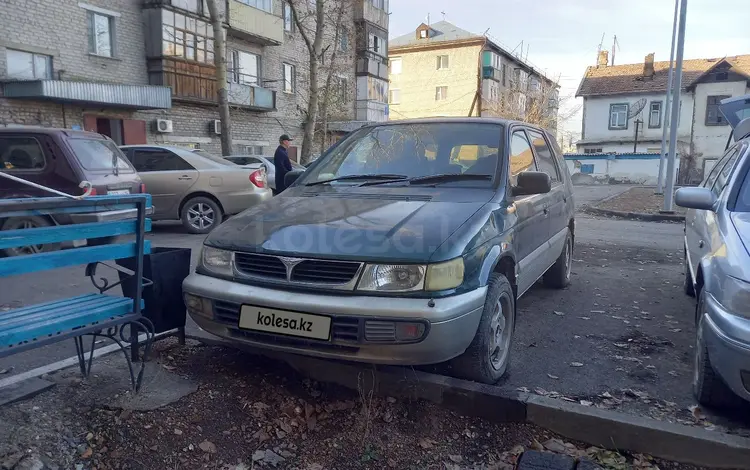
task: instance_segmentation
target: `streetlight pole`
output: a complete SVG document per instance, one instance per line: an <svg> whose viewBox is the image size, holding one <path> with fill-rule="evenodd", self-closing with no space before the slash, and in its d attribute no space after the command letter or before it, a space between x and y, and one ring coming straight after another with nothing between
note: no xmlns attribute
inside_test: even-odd
<svg viewBox="0 0 750 470"><path fill-rule="evenodd" d="M664 212L672 212L673 209L675 161L676 157L676 145L679 123L680 99L682 76L686 22L686 16L687 0L681 0L680 15L676 56L676 67L674 81L675 96L672 105L670 124L670 141L666 179L666 187L664 195Z"/></svg>
<svg viewBox="0 0 750 470"><path fill-rule="evenodd" d="M678 17L680 0L675 0L675 7L673 25L673 32L671 45L670 60L668 74L668 83L664 111L663 128L661 146L657 189L656 194L663 194L664 168L666 157L666 141L667 137L668 123L671 124L667 117L667 113L670 109L670 103L674 94L673 85L673 66L675 51L675 46L678 23Z"/></svg>

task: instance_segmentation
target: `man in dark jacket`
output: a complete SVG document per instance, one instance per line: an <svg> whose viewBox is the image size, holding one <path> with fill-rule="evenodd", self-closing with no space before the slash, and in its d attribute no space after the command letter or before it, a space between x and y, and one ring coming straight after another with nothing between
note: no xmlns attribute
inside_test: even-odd
<svg viewBox="0 0 750 470"><path fill-rule="evenodd" d="M284 180L287 173L293 169L288 154L288 148L290 145L292 140L286 133L279 138L280 144L276 150L274 156L275 176L276 194L280 193L286 189L285 181Z"/></svg>

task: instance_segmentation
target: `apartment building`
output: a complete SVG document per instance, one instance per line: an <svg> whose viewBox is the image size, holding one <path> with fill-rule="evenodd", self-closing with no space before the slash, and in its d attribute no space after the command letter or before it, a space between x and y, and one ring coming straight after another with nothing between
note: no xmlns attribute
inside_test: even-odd
<svg viewBox="0 0 750 470"><path fill-rule="evenodd" d="M0 5L0 121L0 126L41 126L91 130L108 135L119 144L156 143L201 148L219 154L221 129L216 101L216 61L213 50L213 33L205 0L121 0L117 2L102 0L57 0L53 2L5 2ZM309 81L309 54L293 20L290 6L281 0L219 0L226 27L229 91L235 153L272 154L281 133L300 137ZM338 45L345 65L337 70L336 80L343 97L335 114L342 121L355 119L355 105L369 107L368 98L359 101L355 83L356 53L349 45L355 38L355 17L369 11L366 7L347 12ZM361 0L376 7L376 0Z"/></svg>
<svg viewBox="0 0 750 470"><path fill-rule="evenodd" d="M510 53L488 37L471 33L444 20L433 24L420 24L413 32L390 40L390 94L389 99L390 119L444 116L495 116L534 122L555 131L557 126L558 86L538 70L520 58Z"/></svg>
<svg viewBox="0 0 750 470"><path fill-rule="evenodd" d="M654 54L647 55L642 63L617 65L609 65L608 51L602 51L595 66L589 66L575 96L583 98L582 138L577 143L578 154L639 152L660 153L663 129L672 110L665 108L669 66L669 61L654 61ZM724 152L731 128L718 110L718 104L725 98L750 94L750 54L720 58L700 59L686 59L683 64L677 131L677 151L681 156L681 181L686 182L700 180Z"/></svg>

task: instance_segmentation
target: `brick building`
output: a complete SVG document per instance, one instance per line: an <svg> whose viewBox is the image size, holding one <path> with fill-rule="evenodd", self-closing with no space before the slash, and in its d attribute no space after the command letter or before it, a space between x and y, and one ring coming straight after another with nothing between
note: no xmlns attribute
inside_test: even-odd
<svg viewBox="0 0 750 470"><path fill-rule="evenodd" d="M24 125L87 129L108 135L119 144L160 143L201 148L218 153L220 148L212 31L205 2L198 0L57 0L53 2L17 0L0 3L0 126ZM227 34L229 93L233 122L233 144L237 153L272 154L280 134L301 135L301 126L307 103L309 64L307 49L292 20L290 8L281 0L221 0ZM336 118L344 121L355 119L355 106L362 106L354 86L356 53L347 49L348 37L338 45L351 65L338 70L336 83L341 87L342 100ZM363 9L354 8L346 21L352 24ZM346 34L356 35L356 28L346 28ZM378 0L359 0L377 6Z"/></svg>

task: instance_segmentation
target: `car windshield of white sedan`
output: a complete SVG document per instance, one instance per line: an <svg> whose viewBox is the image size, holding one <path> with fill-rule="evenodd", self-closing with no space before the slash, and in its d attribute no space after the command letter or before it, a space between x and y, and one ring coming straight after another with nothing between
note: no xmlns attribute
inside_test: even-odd
<svg viewBox="0 0 750 470"><path fill-rule="evenodd" d="M499 152L502 146L504 128L501 124L481 123L454 123L395 124L363 129L353 134L324 158L313 170L304 175L301 185L356 185L433 184L476 187L489 187L497 172Z"/></svg>

